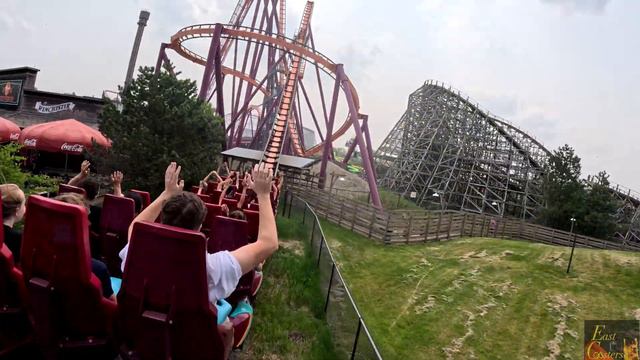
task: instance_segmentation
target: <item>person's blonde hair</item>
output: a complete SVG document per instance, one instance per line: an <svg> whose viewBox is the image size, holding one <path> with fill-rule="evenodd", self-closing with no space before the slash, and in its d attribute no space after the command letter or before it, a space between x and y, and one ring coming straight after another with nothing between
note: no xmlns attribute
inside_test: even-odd
<svg viewBox="0 0 640 360"><path fill-rule="evenodd" d="M54 199L63 202L82 206L87 207L87 204L85 199L83 195L76 193L64 193L55 197Z"/></svg>
<svg viewBox="0 0 640 360"><path fill-rule="evenodd" d="M18 210L24 204L25 200L25 196L23 192L17 185L13 184L2 184L0 187L0 191L2 194L2 207L3 219L10 217L15 215Z"/></svg>

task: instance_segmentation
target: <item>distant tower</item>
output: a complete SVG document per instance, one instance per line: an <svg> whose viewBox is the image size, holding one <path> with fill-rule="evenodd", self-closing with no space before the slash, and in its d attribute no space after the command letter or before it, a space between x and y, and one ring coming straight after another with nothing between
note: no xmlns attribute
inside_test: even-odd
<svg viewBox="0 0 640 360"><path fill-rule="evenodd" d="M125 88L128 86L132 79L135 68L136 63L142 36L148 21L150 14L147 10L142 10L139 15L138 28L135 39L129 63L125 81Z"/></svg>

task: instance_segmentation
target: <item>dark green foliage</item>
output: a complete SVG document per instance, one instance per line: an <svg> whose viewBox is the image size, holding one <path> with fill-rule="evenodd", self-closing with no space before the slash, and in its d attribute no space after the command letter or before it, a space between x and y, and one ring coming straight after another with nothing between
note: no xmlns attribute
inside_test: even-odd
<svg viewBox="0 0 640 360"><path fill-rule="evenodd" d="M580 158L575 154L574 149L566 144L553 152L546 170L546 175L544 187L545 200L546 206L542 209L538 218L540 222L548 226L558 229L565 230L569 230L571 224L569 219L573 217L577 219L582 218L585 207L586 190L579 178L581 173L581 169Z"/></svg>
<svg viewBox="0 0 640 360"><path fill-rule="evenodd" d="M612 235L616 229L615 217L614 216L618 206L609 189L609 175L603 171L596 176L592 182L585 201L585 215L583 221L583 226L580 227L583 233L600 238L606 238Z"/></svg>
<svg viewBox="0 0 640 360"><path fill-rule="evenodd" d="M19 155L20 145L14 143L0 146L0 179L1 183L10 183L18 185L27 195L33 193L54 191L57 187L57 181L45 175L35 175L25 172L21 169L20 164L24 161L24 157Z"/></svg>
<svg viewBox="0 0 640 360"><path fill-rule="evenodd" d="M587 182L580 180L581 170L580 158L576 155L574 149L566 144L553 152L546 170L544 189L546 206L540 210L538 221L544 225L563 230L570 231L572 217L576 219L576 226L574 230L578 233L601 238L612 237L616 229L615 214L618 205L609 187L608 175L604 172L600 172L593 181Z"/></svg>
<svg viewBox="0 0 640 360"><path fill-rule="evenodd" d="M125 187L146 190L157 194L162 188L164 171L169 162L175 161L182 166L182 176L187 184L195 184L215 166L215 161L221 150L224 139L222 118L215 116L210 104L197 99L197 89L194 81L177 79L164 70L156 77L152 67L140 68L140 74L122 94L122 113L112 104L107 105L100 117L100 129L112 142L112 151L93 154L103 166L103 170L119 170L125 173Z"/></svg>

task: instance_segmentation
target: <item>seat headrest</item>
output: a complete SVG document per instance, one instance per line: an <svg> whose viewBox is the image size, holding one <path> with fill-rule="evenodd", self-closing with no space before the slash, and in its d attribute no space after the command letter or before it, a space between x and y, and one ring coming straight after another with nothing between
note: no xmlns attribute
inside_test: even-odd
<svg viewBox="0 0 640 360"><path fill-rule="evenodd" d="M72 278L76 278L89 282L91 275L88 216L86 208L82 206L66 203L32 194L28 199L23 236L22 253L21 259L23 269L29 273L35 272L40 276L48 277L53 275Z"/></svg>

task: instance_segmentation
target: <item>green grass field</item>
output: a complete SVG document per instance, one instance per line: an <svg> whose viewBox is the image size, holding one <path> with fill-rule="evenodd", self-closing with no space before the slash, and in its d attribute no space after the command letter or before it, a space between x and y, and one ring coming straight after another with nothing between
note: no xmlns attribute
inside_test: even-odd
<svg viewBox="0 0 640 360"><path fill-rule="evenodd" d="M566 270L570 249L526 242L483 238L463 239L445 242L410 246L386 246L378 244L324 221L323 228L344 276L384 358L391 359L577 359L582 357L583 319L640 319L640 254L598 250L576 249L571 275L567 275Z"/></svg>
<svg viewBox="0 0 640 360"><path fill-rule="evenodd" d="M265 278L257 298L254 309L255 316L250 333L241 352L234 353L232 358L237 360L262 359L266 360L303 359L315 360L337 358L329 330L324 319L324 296L320 293L319 276L315 264L308 254L308 242L300 241L306 236L299 221L279 216L278 221L280 247L278 251L265 265L264 270Z"/></svg>

